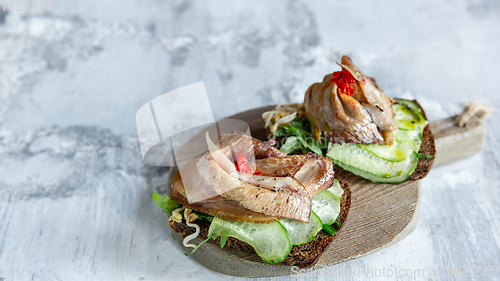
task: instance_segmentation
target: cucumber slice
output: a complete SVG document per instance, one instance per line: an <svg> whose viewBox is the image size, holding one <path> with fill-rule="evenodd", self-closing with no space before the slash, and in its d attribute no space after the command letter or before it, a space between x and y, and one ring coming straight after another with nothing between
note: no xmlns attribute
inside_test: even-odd
<svg viewBox="0 0 500 281"><path fill-rule="evenodd" d="M405 171L401 175L394 177L388 178L379 176L359 169L354 167L349 166L341 162L334 160L332 160L333 163L340 166L342 168L368 180L377 183L387 183L396 184L404 182L408 180L413 172L414 172L416 168L418 163L418 159L415 152L409 158L409 163Z"/></svg>
<svg viewBox="0 0 500 281"><path fill-rule="evenodd" d="M351 172L362 177L375 182L379 182L398 183L407 180L411 174L415 170L418 159L414 154L420 150L423 130L428 123L421 112L421 108L414 102L404 100L400 100L402 104L393 104L392 106L396 115L395 120L399 127L394 133L394 144L390 146L379 144L355 144L349 143L341 144L331 144L326 156L332 159L334 163Z"/></svg>
<svg viewBox="0 0 500 281"><path fill-rule="evenodd" d="M418 150L419 152L422 141L422 134L424 126L419 128L412 131L398 130L397 130L393 133L394 141L396 142L412 144L414 149L413 151L418 153Z"/></svg>
<svg viewBox="0 0 500 281"><path fill-rule="evenodd" d="M385 145L376 143L370 144L357 144L359 147L364 149L387 161L396 162L402 161L406 159L414 152L415 148L415 142L405 141L402 142L398 141L394 141L393 145Z"/></svg>
<svg viewBox="0 0 500 281"><path fill-rule="evenodd" d="M332 193L338 198L342 198L342 195L344 191L341 187L339 181L336 179L334 179L334 183L333 183L332 187L331 187L326 190Z"/></svg>
<svg viewBox="0 0 500 281"><path fill-rule="evenodd" d="M400 130L413 130L418 129L426 124L426 120L422 113L413 110L401 104L393 104L392 107L395 113L394 121L398 126Z"/></svg>
<svg viewBox="0 0 500 281"><path fill-rule="evenodd" d="M332 187L326 190L320 192L313 196L312 199L311 214L309 223L304 223L286 218L279 221L286 229L293 245L300 245L312 241L318 232L322 229L324 224L329 225L335 222L341 211L340 201L339 197L343 194L343 190L340 186L339 182L335 179Z"/></svg>
<svg viewBox="0 0 500 281"><path fill-rule="evenodd" d="M312 197L312 204L311 211L317 214L322 223L329 225L333 223L340 214L340 202L339 198L332 193L326 190L325 190L318 193Z"/></svg>
<svg viewBox="0 0 500 281"><path fill-rule="evenodd" d="M278 222L259 224L244 222L234 222L215 217L214 218L209 229L208 237L212 235L219 236L226 235L247 243L251 245L264 262L273 263L277 263L283 261L288 255L292 247L290 240L284 227Z"/></svg>
<svg viewBox="0 0 500 281"><path fill-rule="evenodd" d="M421 108L415 103L410 101L402 100L406 102L413 107L409 108L406 104L394 104L392 106L396 114L395 120L400 128L393 133L394 139L394 143L390 146L376 143L372 144L358 144L358 146L370 152L387 161L396 162L402 161L408 158L413 152L417 152L419 151L422 139L422 132L427 124L427 122L421 113ZM416 110L411 109L416 107Z"/></svg>
<svg viewBox="0 0 500 281"><path fill-rule="evenodd" d="M397 130L393 132L393 136L395 141L404 142L415 142L420 141L421 143L422 139L421 130L414 130L410 131L406 130Z"/></svg>
<svg viewBox="0 0 500 281"><path fill-rule="evenodd" d="M399 162L395 162L387 161L366 150L359 147L355 144L351 143L346 143L342 144L333 144L332 149L326 155L337 163L341 163L351 167L353 167L371 174L384 178L389 178L403 175L408 166L411 157Z"/></svg>
<svg viewBox="0 0 500 281"><path fill-rule="evenodd" d="M318 216L313 212L311 212L309 223L305 223L290 219L286 218L279 220L279 223L286 229L291 242L294 245L301 245L309 242L313 240L317 233L322 230L322 222Z"/></svg>
<svg viewBox="0 0 500 281"><path fill-rule="evenodd" d="M399 103L404 105L411 109L416 111L420 113L422 113L422 109L421 108L416 102L409 100L397 98L394 99Z"/></svg>

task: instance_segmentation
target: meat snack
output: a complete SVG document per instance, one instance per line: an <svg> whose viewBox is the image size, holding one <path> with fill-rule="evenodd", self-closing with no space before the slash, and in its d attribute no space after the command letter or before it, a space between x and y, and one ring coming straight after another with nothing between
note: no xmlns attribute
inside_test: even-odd
<svg viewBox="0 0 500 281"><path fill-rule="evenodd" d="M341 70L325 76L321 83L315 83L308 88L305 94L304 104L281 104L262 115L264 123L270 138L276 139L282 144L280 150L286 154L291 154L313 152L320 156L324 155L334 161L337 174L344 179L351 177L358 176L374 182L387 183L399 183L409 180L421 179L427 175L434 161L435 147L433 135L428 127L428 122L424 111L416 101L389 98L379 88L374 79L365 75L354 65L349 57L343 56L340 64Z"/></svg>
<svg viewBox="0 0 500 281"><path fill-rule="evenodd" d="M207 134L208 152L190 161L173 177L171 187L171 198L154 193L153 198L156 204L170 214L169 223L173 230L184 235L183 246L195 248L191 253L208 241L249 253L257 254L266 263L284 263L302 268L314 265L346 220L350 205L350 189L345 181L335 179L333 165L330 159L311 153L300 155L287 155L276 148L273 140L263 142L237 131L227 134L223 134L214 144ZM197 245L188 243L197 236L205 240Z"/></svg>

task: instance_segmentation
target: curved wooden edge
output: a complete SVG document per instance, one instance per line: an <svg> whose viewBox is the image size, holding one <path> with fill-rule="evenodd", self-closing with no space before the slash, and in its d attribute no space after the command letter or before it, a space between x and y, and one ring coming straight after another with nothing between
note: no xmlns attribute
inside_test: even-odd
<svg viewBox="0 0 500 281"><path fill-rule="evenodd" d="M401 241L413 231L417 225L420 207L420 183L415 181L408 182L398 185L377 185L382 188L373 188L373 184L362 179L353 179L351 183L351 191L355 207L351 210L347 220L339 233L325 251L315 266L307 270L315 270L365 256L385 249ZM271 264L263 262L255 255L228 248L221 249L219 245L212 243L207 243L190 256L206 268L227 275L242 277L273 277L293 274L292 267L284 264ZM181 234L171 231L172 235L184 252L190 252L193 248L185 248L182 243L183 239ZM202 239L195 239L194 243L200 243ZM169 180L176 170L172 169ZM371 212L365 212L368 208Z"/></svg>
<svg viewBox="0 0 500 281"><path fill-rule="evenodd" d="M320 261L313 269L318 269L334 265L351 260L364 257L386 249L400 242L414 231L418 223L420 213L421 203L421 186L420 182L416 181L415 183L417 186L417 198L415 207L411 219L401 232L394 237L390 242L381 246L355 256L337 261L330 262L326 261ZM334 252L334 249L329 250Z"/></svg>

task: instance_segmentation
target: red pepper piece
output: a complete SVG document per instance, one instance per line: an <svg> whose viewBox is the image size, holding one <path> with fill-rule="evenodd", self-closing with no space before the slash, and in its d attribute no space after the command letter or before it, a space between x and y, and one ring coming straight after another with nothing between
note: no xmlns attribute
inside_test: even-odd
<svg viewBox="0 0 500 281"><path fill-rule="evenodd" d="M331 80L335 82L340 92L348 95L352 95L355 89L355 81L356 81L352 74L349 71L345 70L341 70L343 71L338 71L333 73L332 78Z"/></svg>
<svg viewBox="0 0 500 281"><path fill-rule="evenodd" d="M247 173L252 173L248 161L243 153L235 153L233 157L233 160L236 166L236 168L238 172Z"/></svg>

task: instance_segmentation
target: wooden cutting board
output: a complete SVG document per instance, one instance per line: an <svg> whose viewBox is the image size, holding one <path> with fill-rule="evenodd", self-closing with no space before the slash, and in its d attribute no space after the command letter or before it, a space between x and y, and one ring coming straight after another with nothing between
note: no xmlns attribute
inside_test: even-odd
<svg viewBox="0 0 500 281"><path fill-rule="evenodd" d="M351 208L347 219L337 236L328 247L312 270L321 268L368 255L382 250L401 241L415 229L418 221L420 205L420 181L409 181L398 185L384 184L377 184L361 179L351 179L349 183L352 193ZM288 275L292 274L290 266L279 264L270 264L262 262L258 256L240 252L226 247L221 250L219 244L207 243L196 251L191 257L204 266L217 272L229 275L244 277L267 277ZM456 127L453 117L429 124L436 141L437 157L434 166L441 165L467 157L481 150L486 133L486 127L478 121L463 128ZM263 112L270 110L275 106L256 108L227 118L243 120L247 122L253 137L263 140L268 140L260 118ZM183 248L182 243L182 236L172 230L172 235L178 242L185 252L190 252L193 248ZM169 179L173 176L177 169L171 169ZM195 239L194 243L200 243L201 239Z"/></svg>

